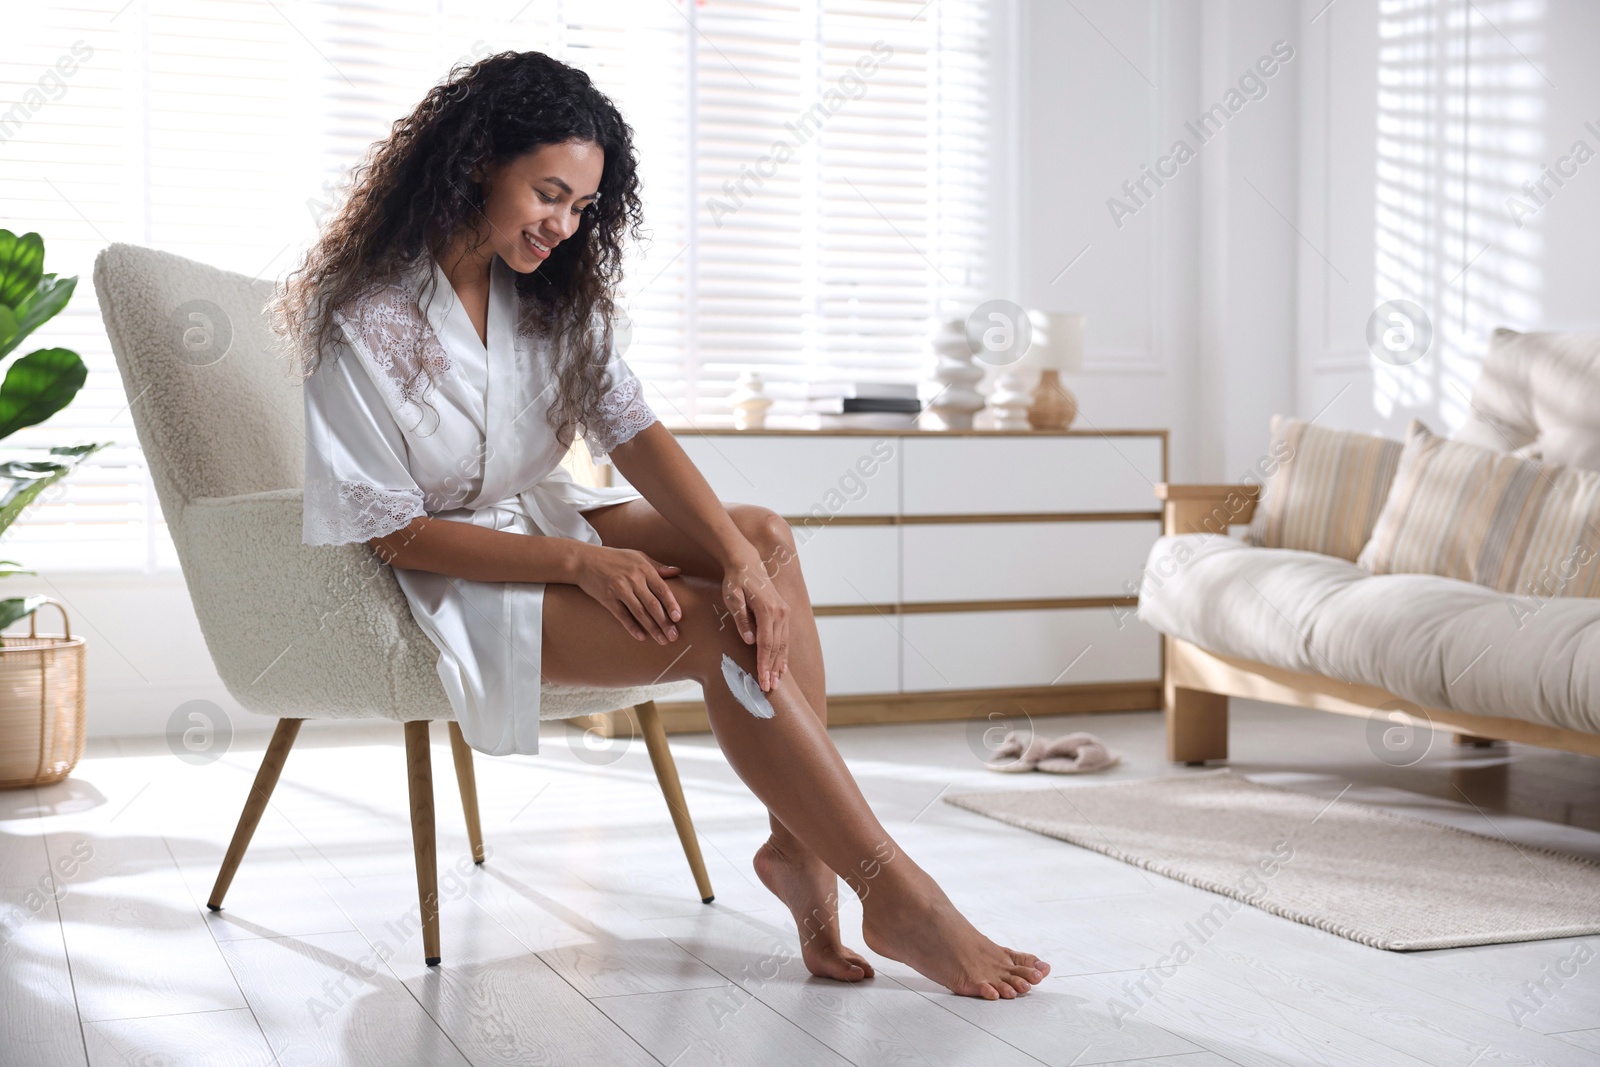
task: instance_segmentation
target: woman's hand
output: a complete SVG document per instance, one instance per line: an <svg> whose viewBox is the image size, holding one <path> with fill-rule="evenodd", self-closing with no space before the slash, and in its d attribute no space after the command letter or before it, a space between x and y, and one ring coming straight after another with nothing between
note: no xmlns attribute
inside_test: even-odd
<svg viewBox="0 0 1600 1067"><path fill-rule="evenodd" d="M788 635L787 625L788 605L768 576L759 554L753 548L748 552L735 557L725 564L722 594L737 629L746 643L756 643L757 679L762 691L769 691L786 670Z"/></svg>
<svg viewBox="0 0 1600 1067"><path fill-rule="evenodd" d="M681 608L665 579L679 575L681 567L660 563L638 550L592 546L578 561L575 584L609 610L637 640L645 640L647 635L663 645L678 638L678 631L674 623L682 618Z"/></svg>

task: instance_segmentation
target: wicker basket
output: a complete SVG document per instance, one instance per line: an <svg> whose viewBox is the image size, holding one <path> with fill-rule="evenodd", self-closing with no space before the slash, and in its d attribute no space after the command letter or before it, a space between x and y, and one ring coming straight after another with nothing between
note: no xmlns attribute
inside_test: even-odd
<svg viewBox="0 0 1600 1067"><path fill-rule="evenodd" d="M51 784L66 778L81 757L85 746L85 638L72 636L64 606L51 598L47 602L62 612L64 636L37 635L37 611L30 619L29 635L0 637L0 789Z"/></svg>

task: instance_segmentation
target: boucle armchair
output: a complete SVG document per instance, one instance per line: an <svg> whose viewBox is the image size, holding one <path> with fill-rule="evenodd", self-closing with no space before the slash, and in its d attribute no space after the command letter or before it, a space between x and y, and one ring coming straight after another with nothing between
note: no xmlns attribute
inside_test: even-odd
<svg viewBox="0 0 1600 1067"><path fill-rule="evenodd" d="M311 548L302 544L303 416L300 383L277 352L263 311L273 285L154 250L116 243L99 253L94 270L95 288L140 441L210 655L227 690L245 709L279 719L207 905L218 911L304 719L387 719L403 723L425 959L430 966L440 961L429 725L446 719L475 863L485 862L471 756L435 670L437 651L415 622L392 572L366 544ZM691 682L626 688L542 687L541 719L560 719L633 708L703 902L713 894L654 700L693 689Z"/></svg>

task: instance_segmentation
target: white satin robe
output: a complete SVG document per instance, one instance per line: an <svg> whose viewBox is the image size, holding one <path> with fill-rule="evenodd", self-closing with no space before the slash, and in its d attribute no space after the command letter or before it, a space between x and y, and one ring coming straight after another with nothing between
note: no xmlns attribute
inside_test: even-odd
<svg viewBox="0 0 1600 1067"><path fill-rule="evenodd" d="M305 384L306 469L303 541L318 546L385 536L423 514L527 535L570 537L599 545L601 539L582 511L642 496L632 489L578 486L559 464L564 454L544 418L554 391L548 343L518 334L513 271L497 258L492 263L486 349L443 272L428 258L400 286L391 286L335 319L342 330ZM439 649L437 670L466 740L475 750L493 755L538 752L543 584L481 582L396 567L394 572L417 622ZM585 429L585 442L597 460L655 420L636 377L614 347L606 354L611 374L602 424ZM421 402L403 389L401 345L420 336L436 380ZM418 284L429 269L435 274L436 290L422 308Z"/></svg>

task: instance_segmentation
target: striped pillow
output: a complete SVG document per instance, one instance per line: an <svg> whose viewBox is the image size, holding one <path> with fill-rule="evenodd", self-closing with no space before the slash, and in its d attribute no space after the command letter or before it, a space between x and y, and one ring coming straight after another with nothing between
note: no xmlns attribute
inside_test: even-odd
<svg viewBox="0 0 1600 1067"><path fill-rule="evenodd" d="M1367 541L1382 510L1402 452L1401 442L1372 434L1326 429L1299 419L1279 415L1272 418L1272 454L1281 464L1270 476L1244 540L1251 545L1304 550L1354 561Z"/></svg>
<svg viewBox="0 0 1600 1067"><path fill-rule="evenodd" d="M1419 421L1413 420L1388 504L1358 562L1374 573L1425 573L1464 580L1520 596L1600 596L1600 473L1526 458L1436 436Z"/></svg>

